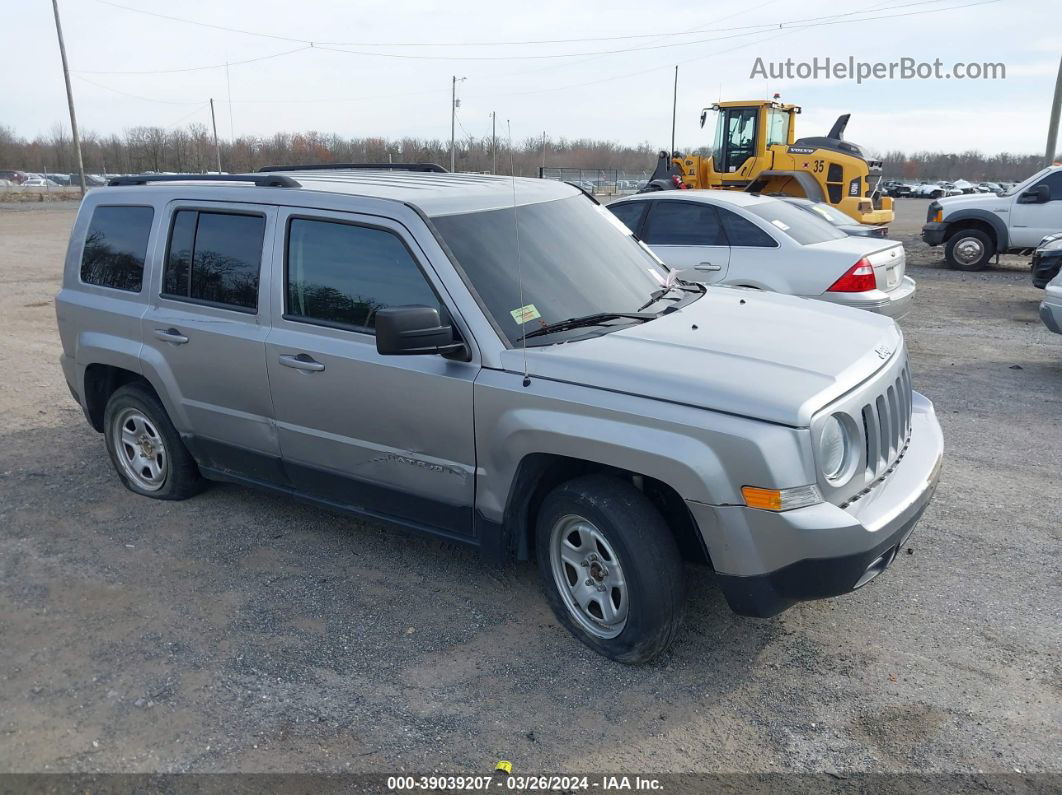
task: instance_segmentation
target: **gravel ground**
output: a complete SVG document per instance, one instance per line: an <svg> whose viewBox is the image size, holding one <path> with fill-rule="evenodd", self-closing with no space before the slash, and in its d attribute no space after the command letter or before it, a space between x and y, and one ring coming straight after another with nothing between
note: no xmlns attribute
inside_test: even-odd
<svg viewBox="0 0 1062 795"><path fill-rule="evenodd" d="M544 602L532 565L488 569L466 548L400 535L277 497L223 484L183 504L148 501L123 490L109 467L101 438L88 427L62 382L53 301L74 208L68 206L0 207L0 705L0 771L258 771L489 772L498 758L512 759L517 772L624 771L1062 771L1062 610L1059 479L1062 459L1062 340L1040 326L1025 260L1007 257L998 269L971 275L944 270L936 251L914 241L926 203L901 199L893 236L909 240L910 272L919 282L916 308L904 322L917 388L935 401L948 444L942 483L906 554L872 585L847 597L800 605L769 621L732 615L707 572L694 569L687 623L673 650L651 665L631 669L595 656L557 625Z"/></svg>

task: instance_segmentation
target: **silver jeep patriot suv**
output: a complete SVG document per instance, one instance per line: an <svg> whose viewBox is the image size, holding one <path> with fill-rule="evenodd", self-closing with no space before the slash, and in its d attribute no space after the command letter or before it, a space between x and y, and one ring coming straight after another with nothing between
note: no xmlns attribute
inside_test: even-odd
<svg viewBox="0 0 1062 795"><path fill-rule="evenodd" d="M669 646L681 625L687 562L709 565L735 612L769 617L802 600L834 596L860 588L890 565L932 496L942 459L942 436L930 401L913 391L904 341L892 319L805 299L744 289L699 286L670 271L601 206L572 186L550 181L439 172L438 166L370 170L353 168L276 168L250 175L123 177L89 193L77 214L56 305L66 380L128 489L155 499L186 499L210 480L231 481L309 498L344 512L478 546L488 561L537 559L549 601L561 623L591 648L617 661L645 662Z"/></svg>

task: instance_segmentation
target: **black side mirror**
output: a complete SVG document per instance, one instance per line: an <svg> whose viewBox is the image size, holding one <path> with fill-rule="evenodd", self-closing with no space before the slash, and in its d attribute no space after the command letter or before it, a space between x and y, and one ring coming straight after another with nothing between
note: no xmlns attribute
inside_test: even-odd
<svg viewBox="0 0 1062 795"><path fill-rule="evenodd" d="M702 129L705 125L707 118L707 111L705 108L700 115L700 126Z"/></svg>
<svg viewBox="0 0 1062 795"><path fill-rule="evenodd" d="M1047 203L1050 199L1050 187L1044 184L1040 184L1022 192L1019 198L1019 203Z"/></svg>
<svg viewBox="0 0 1062 795"><path fill-rule="evenodd" d="M375 326L377 352L383 355L453 354L468 350L464 344L455 340L452 325L442 325L438 310L430 307L413 305L392 307L379 310L376 314Z"/></svg>

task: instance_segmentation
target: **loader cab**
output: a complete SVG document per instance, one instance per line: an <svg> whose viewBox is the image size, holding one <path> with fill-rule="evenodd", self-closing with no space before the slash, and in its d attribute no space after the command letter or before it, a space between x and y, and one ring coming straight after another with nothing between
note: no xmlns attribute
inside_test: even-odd
<svg viewBox="0 0 1062 795"><path fill-rule="evenodd" d="M786 145L792 142L792 114L799 111L799 107L771 101L717 103L701 112L701 126L706 127L710 121L714 129L710 169L729 182L728 175L736 175L747 179L760 168L771 167L769 162L757 163L755 159L762 158L768 162L771 156L770 147L774 145Z"/></svg>

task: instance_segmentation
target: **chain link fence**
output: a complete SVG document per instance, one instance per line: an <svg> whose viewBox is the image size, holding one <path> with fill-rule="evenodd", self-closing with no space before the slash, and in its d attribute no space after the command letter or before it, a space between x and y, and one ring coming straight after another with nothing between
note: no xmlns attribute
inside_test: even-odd
<svg viewBox="0 0 1062 795"><path fill-rule="evenodd" d="M613 169L571 168L567 167L539 167L539 178L572 183L593 194L606 196L623 195L637 192L646 183L650 172L626 172Z"/></svg>

